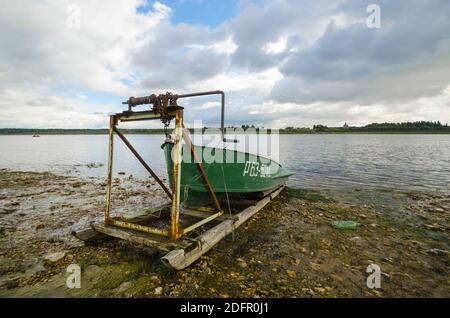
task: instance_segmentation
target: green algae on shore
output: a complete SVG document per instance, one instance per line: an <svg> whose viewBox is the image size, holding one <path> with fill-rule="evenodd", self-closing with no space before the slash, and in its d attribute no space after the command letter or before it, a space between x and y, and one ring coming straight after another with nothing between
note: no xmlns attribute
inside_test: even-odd
<svg viewBox="0 0 450 318"><path fill-rule="evenodd" d="M367 195L360 191L349 192L344 197L313 190L288 189L244 225L187 269L179 272L168 270L158 261L161 255L153 250L117 240L104 240L94 244L84 244L70 235L71 231L101 219L104 206L104 187L102 180L82 180L45 173L23 172L0 170L1 195L0 214L0 296L5 297L19 296L32 297L54 296L59 297L318 297L398 297L403 296L450 297L448 273L450 262L449 250L450 198L448 194L429 194L421 192L393 194L385 201L386 193L371 189ZM115 204L120 211L143 210L161 203L164 195L151 180L139 180L124 176L116 179L114 184L122 190L116 192ZM66 269L69 264L78 264L82 270L82 289L68 289L65 283L67 274ZM366 285L367 266L374 263L379 265L382 271L382 288L371 290ZM338 220L354 220L362 225L350 231L340 231L331 227L331 223ZM53 262L46 260L48 253L60 253L58 259ZM372 198L371 201L348 200L352 194L356 196ZM392 210L402 210L396 214Z"/></svg>

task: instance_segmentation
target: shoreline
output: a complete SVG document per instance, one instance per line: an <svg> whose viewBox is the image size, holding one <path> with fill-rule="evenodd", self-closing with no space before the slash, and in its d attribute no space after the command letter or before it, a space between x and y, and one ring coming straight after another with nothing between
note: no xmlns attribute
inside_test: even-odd
<svg viewBox="0 0 450 318"><path fill-rule="evenodd" d="M339 132L287 132L279 131L279 135L367 135L433 135L450 135L450 131L445 132L433 131L412 131L408 132L394 131L385 131L381 132L367 131ZM77 133L75 132L60 133L42 132L38 130L33 132L21 133L4 133L0 132L0 136L31 136L35 135L46 136L57 136L61 135L63 136L68 135L72 136L87 135L108 135L108 132L90 132L86 133L82 132ZM164 135L164 132L129 132L125 131L124 134L139 135ZM245 134L247 133L245 132L241 133L237 133L236 135ZM248 133L251 134L256 134L254 133Z"/></svg>
<svg viewBox="0 0 450 318"><path fill-rule="evenodd" d="M152 250L116 240L106 240L96 244L86 244L73 237L70 233L102 218L105 191L103 180L86 180L71 176L60 176L49 173L2 170L0 176L0 297L24 296L29 297L241 297L396 297L404 296L450 297L448 274L449 254L450 195L414 191L386 196L376 191L365 193L358 189L344 197L334 196L320 191L288 188L277 198L231 236L225 239L190 267L180 272L169 271L159 261L160 255ZM122 212L134 212L159 205L164 201L164 196L153 180L140 180L127 175L114 179L115 186L123 191L115 193L115 207ZM65 287L66 267L74 262L82 267L82 288L74 290ZM377 291L366 287L366 268L371 263L377 263L382 269L382 288ZM357 229L344 231L333 228L331 222L340 220L353 220L361 224Z"/></svg>

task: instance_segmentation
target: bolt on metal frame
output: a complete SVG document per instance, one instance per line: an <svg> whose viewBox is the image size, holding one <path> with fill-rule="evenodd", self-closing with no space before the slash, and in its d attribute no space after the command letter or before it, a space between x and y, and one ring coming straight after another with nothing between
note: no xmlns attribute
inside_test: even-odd
<svg viewBox="0 0 450 318"><path fill-rule="evenodd" d="M130 98L128 102L129 106L129 110L124 112L115 114L110 116L109 139L109 149L107 182L106 205L104 222L106 226L111 226L133 230L157 235L169 238L173 240L177 240L187 233L223 215L223 211L202 164L189 135L189 130L185 128L183 120L183 107L176 105L176 99L181 98L220 94L222 98L221 124L222 136L224 140L224 93L221 91L213 91L211 92L205 92L181 95L173 95L168 93L167 95L175 101L175 105L165 105L162 113L160 109L154 109L146 111L131 112L131 107L142 104L152 103L151 98L155 101L156 95L139 98ZM156 181L172 201L170 214L171 220L170 231L154 227L121 221L110 217L112 206L111 200L112 190L112 180L114 145L114 134L115 132ZM172 193L148 165L117 127L120 122L124 122L150 120L162 119L164 115L165 119L175 119L175 128L173 154L173 189ZM212 199L216 211L199 221L183 229L180 224L180 207L182 156L182 143L183 139L189 148L194 161L203 180L205 186Z"/></svg>

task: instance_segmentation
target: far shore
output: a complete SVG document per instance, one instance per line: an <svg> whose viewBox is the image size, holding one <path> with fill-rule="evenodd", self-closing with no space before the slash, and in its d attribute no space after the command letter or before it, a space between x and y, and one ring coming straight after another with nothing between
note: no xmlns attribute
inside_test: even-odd
<svg viewBox="0 0 450 318"><path fill-rule="evenodd" d="M39 129L28 129L22 130L0 129L0 136L15 136L19 135L30 136L53 135L108 135L109 133L108 129ZM284 135L320 135L324 134L328 135L335 134L350 134L364 135L366 134L371 135L375 134L388 135L394 134L397 135L430 134L450 134L450 131L428 130L395 131L388 130L386 131L359 131L355 130L349 131L317 131L311 130L291 131L279 128L278 133ZM127 134L144 135L161 135L165 134L164 129L122 129L123 133ZM254 134L259 132L254 129L253 130L232 132L232 134ZM269 132L275 130L267 129Z"/></svg>

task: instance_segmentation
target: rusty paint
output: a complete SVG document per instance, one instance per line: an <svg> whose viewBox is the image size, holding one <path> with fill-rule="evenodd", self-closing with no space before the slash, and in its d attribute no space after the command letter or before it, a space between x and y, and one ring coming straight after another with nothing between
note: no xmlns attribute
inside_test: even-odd
<svg viewBox="0 0 450 318"><path fill-rule="evenodd" d="M179 239L182 235L191 231L205 224L222 215L223 211L201 162L200 161L191 140L189 133L184 126L183 121L183 108L177 105L178 98L185 98L217 94L221 95L222 106L221 115L221 123L222 137L224 137L224 114L225 96L222 91L210 91L197 93L178 95L169 92L164 94L157 95L153 94L145 97L130 97L127 102L122 103L128 105L128 110L111 116L110 115L108 176L107 189L107 203L105 215L105 225L120 227L169 237L173 240ZM113 148L114 133L116 133L125 144L162 188L172 201L170 231L118 220L110 218L111 206L113 155ZM122 122L161 119L166 128L173 118L175 118L175 134L173 178L174 184L172 194L169 190L130 143L117 127L117 122ZM209 216L183 230L179 224L180 211L182 143L183 137L187 144L188 144L206 188L213 199L215 207L217 211ZM137 105L149 104L153 105L151 110L135 112L131 109Z"/></svg>
<svg viewBox="0 0 450 318"><path fill-rule="evenodd" d="M170 198L172 198L172 195L169 190L160 179L148 165L135 149L126 138L118 129L118 128L114 126L113 129L116 133L130 150L136 157L144 167L157 182L162 188L168 196Z"/></svg>
<svg viewBox="0 0 450 318"><path fill-rule="evenodd" d="M216 207L217 211L221 211L222 210L220 204L208 178L207 174L204 169L200 159L197 154L195 148L192 143L192 141L189 135L189 131L183 126L183 136L186 143L189 146L192 157L193 155L194 161L195 163L204 183L205 187L209 193L213 200L214 206Z"/></svg>
<svg viewBox="0 0 450 318"><path fill-rule="evenodd" d="M171 239L178 239L180 236L179 222L180 198L181 168L182 152L183 121L183 110L179 108L176 112L175 135L175 140L173 156L174 165L173 170L173 180L174 180L172 196L171 226Z"/></svg>
<svg viewBox="0 0 450 318"><path fill-rule="evenodd" d="M223 211L221 211L219 212L214 214L198 222L183 229L183 234L190 232L195 229L223 215Z"/></svg>
<svg viewBox="0 0 450 318"><path fill-rule="evenodd" d="M109 221L109 225L112 225L118 227L125 228L138 231L140 232L144 232L168 237L170 233L166 230L161 229L153 227L145 226L128 222L118 221L119 220L110 219Z"/></svg>
<svg viewBox="0 0 450 318"><path fill-rule="evenodd" d="M105 219L104 221L105 225L109 225L108 224L111 208L111 202L112 182L112 178L113 158L113 154L114 134L115 118L112 114L110 117L109 137L109 141L108 164L107 183L106 208L105 215Z"/></svg>

